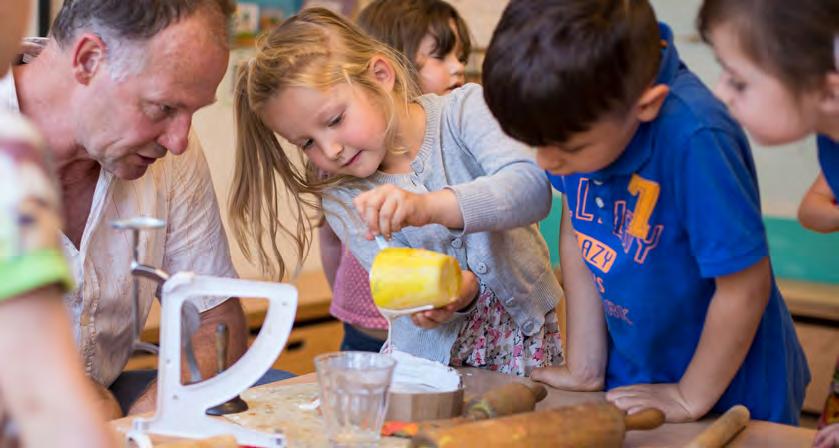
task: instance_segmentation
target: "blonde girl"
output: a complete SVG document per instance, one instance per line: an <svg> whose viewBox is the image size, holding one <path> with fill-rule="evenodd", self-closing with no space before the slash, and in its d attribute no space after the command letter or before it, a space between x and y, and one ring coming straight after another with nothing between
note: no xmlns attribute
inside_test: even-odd
<svg viewBox="0 0 839 448"><path fill-rule="evenodd" d="M454 7L442 0L376 0L365 7L358 16L356 23L373 38L387 44L405 57L422 93L446 94L464 84L464 65L471 49L471 42L467 26ZM341 350L379 351L387 335L387 322L379 313L372 300L367 271L340 241L329 225L324 222L318 229L319 251L323 269L332 291L330 314L342 321L344 330Z"/></svg>
<svg viewBox="0 0 839 448"><path fill-rule="evenodd" d="M281 274L285 266L277 248L277 233L284 231L298 242L299 255L305 254L311 239L311 221L300 219L292 229L283 225L278 210L282 187L302 218L311 210L322 211L333 229L367 270L378 250L372 238L380 233L397 246L425 248L455 256L464 269L464 287L448 306L395 320L393 344L401 350L446 364L475 366L525 376L534 368L563 362L555 309L561 290L551 270L546 246L534 224L550 211L550 188L545 174L537 167L528 148L505 136L485 105L480 86L468 85L446 96L418 96L402 57L327 10L314 8L292 17L260 42L256 56L238 75L236 90L237 130L237 165L230 210L235 235L246 253L254 252L265 270L277 263ZM297 166L281 147L275 132L299 148L304 167ZM330 173L323 180L317 172Z"/></svg>

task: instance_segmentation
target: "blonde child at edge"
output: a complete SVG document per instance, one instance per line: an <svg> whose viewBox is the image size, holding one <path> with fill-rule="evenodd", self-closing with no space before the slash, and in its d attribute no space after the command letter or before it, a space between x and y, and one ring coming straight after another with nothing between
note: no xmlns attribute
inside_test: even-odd
<svg viewBox="0 0 839 448"><path fill-rule="evenodd" d="M263 267L274 261L283 269L273 234L268 250L259 243L264 234L262 222L278 223L277 177L302 212L321 203L328 222L362 265L368 270L378 249L372 235L383 234L393 245L428 249L455 256L464 270L464 287L448 306L394 320L393 344L402 351L454 366L474 366L520 376L527 375L532 368L558 364L563 360L555 308L561 290L551 270L547 248L534 223L545 217L550 207L550 188L545 174L537 167L527 147L505 136L485 105L479 85L467 85L446 96L418 96L401 57L328 10L312 8L289 19L261 41L255 58L239 74L235 93L238 124L237 165L230 210L234 231L241 245L255 248ZM299 148L305 162L305 170L299 170L281 148L274 131ZM292 233L303 250L311 237L311 224L302 220ZM318 172L334 173L334 177L320 181Z"/></svg>

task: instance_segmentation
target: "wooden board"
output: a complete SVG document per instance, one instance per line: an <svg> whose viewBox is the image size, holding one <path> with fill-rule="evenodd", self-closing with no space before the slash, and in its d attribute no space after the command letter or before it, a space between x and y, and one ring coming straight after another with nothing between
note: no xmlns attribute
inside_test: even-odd
<svg viewBox="0 0 839 448"><path fill-rule="evenodd" d="M811 381L806 390L805 399L802 410L816 414L821 414L830 389L830 385L833 378L833 374L839 354L839 328L834 328L800 323L796 323L795 326L800 342L805 353L812 377Z"/></svg>
<svg viewBox="0 0 839 448"><path fill-rule="evenodd" d="M248 428L268 432L279 430L285 434L288 448L296 448L324 447L329 445L322 417L316 409L307 408L318 396L318 383L306 383L286 385L268 385L251 389L242 394L242 398L247 401L250 409L243 413L225 416L229 420ZM405 439L385 438L379 443L379 447L386 448L407 447L409 442Z"/></svg>
<svg viewBox="0 0 839 448"><path fill-rule="evenodd" d="M795 317L799 316L834 321L839 325L839 285L833 284L806 282L787 279L778 279L777 283L791 314Z"/></svg>

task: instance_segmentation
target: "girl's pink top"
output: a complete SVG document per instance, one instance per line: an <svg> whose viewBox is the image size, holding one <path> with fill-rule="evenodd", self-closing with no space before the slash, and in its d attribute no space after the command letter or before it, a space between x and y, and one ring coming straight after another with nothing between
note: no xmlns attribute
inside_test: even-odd
<svg viewBox="0 0 839 448"><path fill-rule="evenodd" d="M387 329L387 321L379 313L371 297L368 272L364 268L349 251L346 247L342 245L341 252L341 259L336 274L333 287L333 297L330 307L330 313L338 319L353 325L374 329Z"/></svg>

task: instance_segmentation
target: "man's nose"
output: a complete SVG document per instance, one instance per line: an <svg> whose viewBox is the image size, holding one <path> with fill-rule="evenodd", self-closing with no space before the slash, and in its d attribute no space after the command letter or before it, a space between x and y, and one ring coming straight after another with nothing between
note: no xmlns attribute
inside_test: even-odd
<svg viewBox="0 0 839 448"><path fill-rule="evenodd" d="M165 132L161 137L158 142L175 155L180 155L184 153L188 146L189 135L191 124L192 114L184 114L174 118L169 124Z"/></svg>

